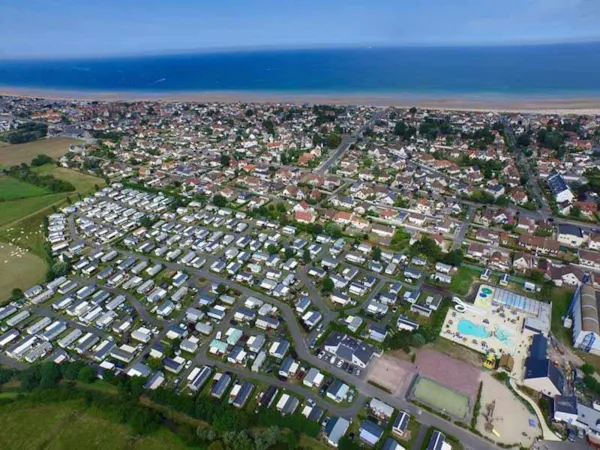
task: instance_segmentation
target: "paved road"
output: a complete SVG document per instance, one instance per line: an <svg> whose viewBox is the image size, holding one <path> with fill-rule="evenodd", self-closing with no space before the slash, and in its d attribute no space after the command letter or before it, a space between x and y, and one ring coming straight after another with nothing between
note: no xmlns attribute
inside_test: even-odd
<svg viewBox="0 0 600 450"><path fill-rule="evenodd" d="M467 215L460 228L453 242L452 250L460 249L462 245L469 227L474 216L475 208L471 205L469 205Z"/></svg>
<svg viewBox="0 0 600 450"><path fill-rule="evenodd" d="M351 136L344 136L341 144L335 151L321 166L316 172L317 173L322 175L326 173L329 168L338 160L361 135L364 132L377 120L381 119L386 113L387 109L382 109L374 114L370 119Z"/></svg>
<svg viewBox="0 0 600 450"><path fill-rule="evenodd" d="M391 395L359 378L331 365L327 362L319 359L309 351L305 338L305 333L299 324L296 314L288 304L239 284L229 279L216 274L206 269L198 270L173 262L168 262L150 256L119 250L122 255L159 262L169 269L176 270L184 270L192 275L187 284L194 286L199 277L234 288L246 297L253 296L278 307L282 318L290 333L298 358L313 366L326 371L348 384L355 386L358 394L354 404L348 407L341 407L324 400L313 392L301 386L290 385L267 375L251 373L247 368L235 367L226 363L213 361L206 356L208 338L204 343L195 359L197 363L215 365L250 379L256 379L274 384L302 395L316 399L323 408L343 417L355 416L367 397L376 397L396 408L404 410L417 416L417 420L425 426L434 426L455 436L462 442L466 449L491 449L497 447L464 429L442 419L437 416L417 408L405 399ZM162 330L152 338L151 345L163 339L168 329L167 325L174 323L182 318L185 311L181 311L175 319L165 322L153 317L138 300L130 294L117 288L108 288L109 292L125 294L142 318L150 323L163 326ZM336 313L329 310L310 281L305 280L314 302L322 308L325 317L332 321ZM369 298L373 298L388 278L380 276L376 287L370 294ZM219 329L226 330L229 326L229 319L233 313L233 307L223 322L219 325ZM53 317L58 316L48 307L39 309L38 312ZM141 352L129 366L140 360L145 352ZM68 322L84 330L89 329L73 321ZM94 333L103 335L99 330L88 328ZM86 284L92 284L93 280L86 280ZM61 320L65 320L64 316L60 315Z"/></svg>

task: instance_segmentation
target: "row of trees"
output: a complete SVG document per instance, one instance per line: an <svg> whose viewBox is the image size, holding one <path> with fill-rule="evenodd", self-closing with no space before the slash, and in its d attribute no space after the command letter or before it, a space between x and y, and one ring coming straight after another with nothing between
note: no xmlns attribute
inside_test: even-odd
<svg viewBox="0 0 600 450"><path fill-rule="evenodd" d="M267 448L262 445L273 441L276 437L278 442L284 442L291 448L295 448L300 434L305 434L312 437L317 437L320 432L320 427L318 423L310 421L299 413L283 416L277 410L261 407L257 412L234 408L226 402L222 402L210 397L201 395L195 398L177 395L169 390L160 388L148 393L148 397L154 402L211 424L213 432L201 432L207 435L207 440L214 440L217 435L221 435L228 447L238 449ZM253 447L248 447L249 437L262 442L261 446ZM270 431L266 434L257 434L253 429L263 429L265 426ZM290 433L280 434L279 430L287 429Z"/></svg>
<svg viewBox="0 0 600 450"><path fill-rule="evenodd" d="M42 138L47 135L48 128L47 124L43 123L28 122L19 125L16 129L4 133L0 135L0 139L11 144L19 144L34 141Z"/></svg>
<svg viewBox="0 0 600 450"><path fill-rule="evenodd" d="M312 143L316 146L321 145L326 146L331 149L336 149L342 142L342 138L340 134L336 133L330 133L326 135L318 134L318 133L313 135Z"/></svg>
<svg viewBox="0 0 600 450"><path fill-rule="evenodd" d="M75 191L75 187L70 183L66 181L58 179L49 174L39 174L35 172L32 172L27 164L23 163L20 165L10 167L7 171L8 175L33 185L47 189L54 193L70 192Z"/></svg>
<svg viewBox="0 0 600 450"><path fill-rule="evenodd" d="M427 236L425 236L413 244L409 249L409 256L415 256L422 255L431 263L442 262L457 267L462 263L464 255L461 249L450 250L450 252L444 253L435 241Z"/></svg>
<svg viewBox="0 0 600 450"><path fill-rule="evenodd" d="M300 414L282 416L274 409L262 409L258 412L237 409L224 402L202 395L196 398L178 395L170 390L160 389L146 393L143 378L116 377L110 372L105 372L105 380L117 387L117 395L108 395L99 391L78 389L76 382L87 384L97 381L95 369L82 362L68 362L60 365L50 362L30 366L20 373L7 369L0 368L0 386L17 376L21 383L21 391L28 394L24 400L34 404L42 404L82 399L87 407L92 407L106 419L131 426L133 432L138 435L148 434L156 430L167 420L158 412L151 408L143 406L137 401L141 394L146 394L151 401L208 423L212 426L195 428L177 423L171 423L171 428L177 428L177 433L183 440L197 448L244 450L265 450L279 444L292 449L297 448L301 433L315 438L321 430L318 423L310 421Z"/></svg>

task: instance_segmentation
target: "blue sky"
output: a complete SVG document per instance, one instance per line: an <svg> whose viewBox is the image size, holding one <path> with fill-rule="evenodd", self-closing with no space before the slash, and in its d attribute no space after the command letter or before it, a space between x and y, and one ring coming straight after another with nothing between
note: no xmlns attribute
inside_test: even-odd
<svg viewBox="0 0 600 450"><path fill-rule="evenodd" d="M216 48L345 46L462 45L600 40L600 0L297 0L90 0L1 0L0 5L0 58L94 56L212 49Z"/></svg>

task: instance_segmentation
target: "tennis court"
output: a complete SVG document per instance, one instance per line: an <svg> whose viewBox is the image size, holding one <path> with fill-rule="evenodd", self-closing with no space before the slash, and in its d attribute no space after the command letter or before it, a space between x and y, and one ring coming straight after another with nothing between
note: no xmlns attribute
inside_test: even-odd
<svg viewBox="0 0 600 450"><path fill-rule="evenodd" d="M415 384L413 392L414 398L445 413L449 414L457 418L463 419L468 415L469 409L469 401L468 397L443 386L430 379L420 377Z"/></svg>

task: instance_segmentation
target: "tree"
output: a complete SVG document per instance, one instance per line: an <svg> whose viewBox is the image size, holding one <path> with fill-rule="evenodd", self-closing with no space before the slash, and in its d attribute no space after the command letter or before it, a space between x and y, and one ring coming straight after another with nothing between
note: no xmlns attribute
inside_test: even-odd
<svg viewBox="0 0 600 450"><path fill-rule="evenodd" d="M267 249L268 253L272 255L277 253L278 252L278 248L277 246L273 244L269 244L267 247Z"/></svg>
<svg viewBox="0 0 600 450"><path fill-rule="evenodd" d="M11 300L17 300L23 297L23 292L21 289L17 288L13 288L11 292Z"/></svg>
<svg viewBox="0 0 600 450"><path fill-rule="evenodd" d="M228 167L230 166L231 158L229 155L222 153L220 157L220 163L222 167Z"/></svg>
<svg viewBox="0 0 600 450"><path fill-rule="evenodd" d="M414 333L411 337L411 345L414 347L419 348L426 344L425 338L422 335L418 333Z"/></svg>
<svg viewBox="0 0 600 450"><path fill-rule="evenodd" d="M97 377L95 371L91 366L87 365L86 365L80 369L78 376L78 380L81 382L88 384L93 383L96 379Z"/></svg>
<svg viewBox="0 0 600 450"><path fill-rule="evenodd" d="M162 367L162 361L158 358L148 358L147 362L146 360L146 365L151 369L154 371L160 370Z"/></svg>
<svg viewBox="0 0 600 450"><path fill-rule="evenodd" d="M328 276L327 276L323 279L322 286L323 291L327 293L332 292L335 286L333 280Z"/></svg>
<svg viewBox="0 0 600 450"><path fill-rule="evenodd" d="M332 222L327 222L324 228L324 232L325 234L335 238L338 238L342 236L342 232L338 225Z"/></svg>
<svg viewBox="0 0 600 450"><path fill-rule="evenodd" d="M588 363L586 363L582 365L580 369L586 375L593 375L595 372L595 367L592 365Z"/></svg>
<svg viewBox="0 0 600 450"><path fill-rule="evenodd" d="M462 250L460 249L454 249L456 250L452 250L442 257L442 262L457 267L461 265L464 258L464 254Z"/></svg>
<svg viewBox="0 0 600 450"><path fill-rule="evenodd" d="M268 134L274 135L275 134L275 130L274 125L272 121L267 119L268 120L263 121L263 127L264 127Z"/></svg>
<svg viewBox="0 0 600 450"><path fill-rule="evenodd" d="M213 204L218 207L225 207L227 204L227 199L223 196L219 194L215 194L213 198Z"/></svg>
<svg viewBox="0 0 600 450"><path fill-rule="evenodd" d="M381 259L381 252L382 254L381 248L376 246L376 247L373 248L373 256L372 256L374 261L380 261Z"/></svg>
<svg viewBox="0 0 600 450"><path fill-rule="evenodd" d="M327 139L327 146L331 149L337 148L342 143L342 139L340 135L334 133L330 133Z"/></svg>
<svg viewBox="0 0 600 450"><path fill-rule="evenodd" d="M419 255L423 255L430 261L434 262L440 260L441 251L439 247L436 242L432 239L426 236L424 236L421 240L416 242L411 246L410 250L410 254L414 256Z"/></svg>
<svg viewBox="0 0 600 450"><path fill-rule="evenodd" d="M155 222L156 221L149 216L147 214L140 219L140 225L146 228L150 228Z"/></svg>
<svg viewBox="0 0 600 450"><path fill-rule="evenodd" d="M61 369L59 365L53 362L46 362L41 365L40 372L40 382L39 387L42 389L47 389L55 386L62 376Z"/></svg>
<svg viewBox="0 0 600 450"><path fill-rule="evenodd" d="M21 384L20 389L27 392L35 389L39 386L41 377L41 368L39 365L35 365L28 368L20 373L19 377Z"/></svg>
<svg viewBox="0 0 600 450"><path fill-rule="evenodd" d="M64 378L68 380L77 380L80 369L83 367L83 363L82 363L78 361L74 361L67 364L63 369L63 378Z"/></svg>
<svg viewBox="0 0 600 450"><path fill-rule="evenodd" d="M219 284L216 289L217 293L219 296L224 295L226 294L228 290L227 286L223 284Z"/></svg>
<svg viewBox="0 0 600 450"><path fill-rule="evenodd" d="M47 155L41 154L40 154L31 161L31 166L35 166L34 167L52 163L53 159Z"/></svg>
<svg viewBox="0 0 600 450"><path fill-rule="evenodd" d="M411 235L404 230L404 229L400 227L396 229L396 230L390 242L390 247L395 250L401 250L405 247L409 245Z"/></svg>
<svg viewBox="0 0 600 450"><path fill-rule="evenodd" d="M401 120L401 121L396 122L394 129L394 134L396 134L398 136L404 136L404 134L406 131L407 127L405 122Z"/></svg>
<svg viewBox="0 0 600 450"><path fill-rule="evenodd" d="M574 217L579 218L581 217L581 207L577 205L575 205L571 208L570 215Z"/></svg>
<svg viewBox="0 0 600 450"><path fill-rule="evenodd" d="M288 247L285 250L285 258L288 259L292 258L294 255L294 250L292 248Z"/></svg>
<svg viewBox="0 0 600 450"><path fill-rule="evenodd" d="M311 259L310 252L307 247L303 250L302 259L304 264L306 264L310 263Z"/></svg>

